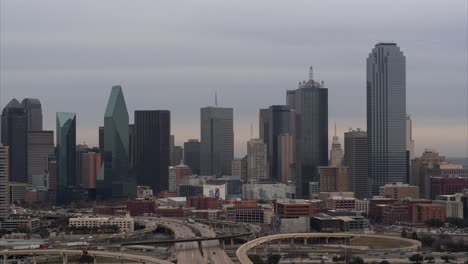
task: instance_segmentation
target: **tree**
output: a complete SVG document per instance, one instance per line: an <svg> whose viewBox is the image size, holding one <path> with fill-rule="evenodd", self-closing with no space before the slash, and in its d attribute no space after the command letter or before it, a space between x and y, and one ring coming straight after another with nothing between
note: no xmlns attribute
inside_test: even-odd
<svg viewBox="0 0 468 264"><path fill-rule="evenodd" d="M419 254L415 254L409 257L409 261L410 261L416 264L420 264L423 260L423 256Z"/></svg>
<svg viewBox="0 0 468 264"><path fill-rule="evenodd" d="M379 263L380 264L390 264L388 261L384 260Z"/></svg>
<svg viewBox="0 0 468 264"><path fill-rule="evenodd" d="M437 228L442 227L444 224L444 222L439 219L430 219L425 222L426 225L430 227Z"/></svg>
<svg viewBox="0 0 468 264"><path fill-rule="evenodd" d="M84 253L85 254L82 254L79 260L80 263L86 263L90 264L90 263L94 262L94 257L88 254Z"/></svg>
<svg viewBox="0 0 468 264"><path fill-rule="evenodd" d="M339 256L334 256L332 259L333 262L337 262L344 261L345 259L345 257L341 255Z"/></svg>
<svg viewBox="0 0 468 264"><path fill-rule="evenodd" d="M454 260L456 259L455 256L452 256L445 255L441 256L441 259L445 261L445 263L449 263L451 261L449 260Z"/></svg>
<svg viewBox="0 0 468 264"><path fill-rule="evenodd" d="M435 258L432 256L427 256L423 259L428 263L434 263L435 262Z"/></svg>
<svg viewBox="0 0 468 264"><path fill-rule="evenodd" d="M6 229L0 229L0 238L6 235L8 232Z"/></svg>
<svg viewBox="0 0 468 264"><path fill-rule="evenodd" d="M418 236L416 232L412 232L411 238L415 240L419 239L418 238Z"/></svg>
<svg viewBox="0 0 468 264"><path fill-rule="evenodd" d="M350 262L347 263L352 264L365 264L364 260L360 257L356 256L354 258L353 256Z"/></svg>
<svg viewBox="0 0 468 264"><path fill-rule="evenodd" d="M401 233L401 237L403 238L407 238L407 232L405 228L404 228Z"/></svg>
<svg viewBox="0 0 468 264"><path fill-rule="evenodd" d="M267 264L278 264L281 258L281 256L277 254L273 254L273 255L268 256L266 263Z"/></svg>
<svg viewBox="0 0 468 264"><path fill-rule="evenodd" d="M40 237L43 239L48 238L50 235L50 233L47 228L41 228L38 233L39 233Z"/></svg>
<svg viewBox="0 0 468 264"><path fill-rule="evenodd" d="M250 255L248 256L249 258L253 263L254 264L264 264L264 262L260 256L258 255Z"/></svg>

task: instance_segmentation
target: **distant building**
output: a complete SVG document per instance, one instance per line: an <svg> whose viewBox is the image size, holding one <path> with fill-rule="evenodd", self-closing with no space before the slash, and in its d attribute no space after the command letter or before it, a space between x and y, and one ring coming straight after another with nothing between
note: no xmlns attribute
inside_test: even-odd
<svg viewBox="0 0 468 264"><path fill-rule="evenodd" d="M321 83L314 81L312 70L308 82L300 83L298 88L295 92L295 157L296 169L295 173L296 191L297 198L308 198L309 192L309 182L319 182L318 166L328 166L328 89L324 87L323 82Z"/></svg>
<svg viewBox="0 0 468 264"><path fill-rule="evenodd" d="M267 149L266 144L260 139L252 139L247 142L247 182L253 183L262 180L268 179Z"/></svg>
<svg viewBox="0 0 468 264"><path fill-rule="evenodd" d="M130 214L132 216L139 216L139 215L155 213L155 211L156 205L154 200L136 199L134 200L130 200L126 202L127 210Z"/></svg>
<svg viewBox="0 0 468 264"><path fill-rule="evenodd" d="M33 231L37 230L40 226L40 219L38 218L33 218L21 216L17 217L10 217L0 222L0 229L3 229L7 231L13 232L17 231L21 228L23 228L29 231Z"/></svg>
<svg viewBox="0 0 468 264"><path fill-rule="evenodd" d="M192 174L192 172L191 168L183 164L179 164L181 165L173 166L169 167L169 191L172 192L177 192L177 186L181 185L182 184L187 184L189 180L189 178Z"/></svg>
<svg viewBox="0 0 468 264"><path fill-rule="evenodd" d="M355 198L352 198L340 196L334 196L325 200L326 208L330 210L346 209L350 210L354 210L355 208Z"/></svg>
<svg viewBox="0 0 468 264"><path fill-rule="evenodd" d="M233 160L234 152L233 108L225 108L215 106L209 107L201 108L201 127L200 158L200 175L229 175L231 172L231 161Z"/></svg>
<svg viewBox="0 0 468 264"><path fill-rule="evenodd" d="M82 227L98 227L114 225L119 227L120 232L134 232L134 219L129 216L124 217L126 218L110 217L112 218L102 217L89 217L69 218L69 226Z"/></svg>
<svg viewBox="0 0 468 264"><path fill-rule="evenodd" d="M247 157L245 157L241 159L234 159L231 164L232 170L231 175L234 176L240 176L243 181L246 182L247 180L247 175L248 169L247 162Z"/></svg>
<svg viewBox="0 0 468 264"><path fill-rule="evenodd" d="M361 216L337 216L336 219L337 217L340 221L341 225L341 231L345 232L358 233L364 233L368 231L369 231L370 224L368 219Z"/></svg>
<svg viewBox="0 0 468 264"><path fill-rule="evenodd" d="M364 198L369 197L370 192L368 172L368 153L367 134L365 131L361 131L359 128L356 130L350 130L349 132L345 132L344 137L344 144L345 148L344 159L344 165L349 168L349 176L350 190L355 193L356 198Z"/></svg>
<svg viewBox="0 0 468 264"><path fill-rule="evenodd" d="M172 166L180 165L183 160L183 155L184 151L182 146L173 146L172 148L171 165Z"/></svg>
<svg viewBox="0 0 468 264"><path fill-rule="evenodd" d="M417 223L424 223L429 220L436 219L440 220L443 222L447 221L446 220L446 210L444 205L438 204L418 204L414 205L415 209L412 210L413 213L412 218L413 222Z"/></svg>
<svg viewBox="0 0 468 264"><path fill-rule="evenodd" d="M28 164L27 166L28 156L27 152L28 150L28 129L29 125L28 114L24 108L16 99L12 99L3 109L1 117L1 143L5 146L9 146L9 177L9 181L28 183Z"/></svg>
<svg viewBox="0 0 468 264"><path fill-rule="evenodd" d="M195 197L187 197L186 203L186 207L190 208L194 208L198 210L217 209L219 206L219 199L212 197L197 196Z"/></svg>
<svg viewBox="0 0 468 264"><path fill-rule="evenodd" d="M183 184L178 186L177 195L177 196L182 197L191 197L203 195L203 187L204 186L200 185Z"/></svg>
<svg viewBox="0 0 468 264"><path fill-rule="evenodd" d="M389 198L396 199L402 199L407 198L418 199L419 197L419 187L401 183L391 183L381 187L382 192L381 195L382 195Z"/></svg>
<svg viewBox="0 0 468 264"><path fill-rule="evenodd" d="M348 167L342 166L337 167L319 167L320 183L320 192L345 192L349 191L349 183L348 181L349 177L348 172Z"/></svg>
<svg viewBox="0 0 468 264"><path fill-rule="evenodd" d="M271 200L290 198L292 199L295 198L295 186L293 185L281 184L283 183L271 184L266 183L262 184L257 184L243 184L242 189L243 187L243 199L250 199L270 201Z"/></svg>
<svg viewBox="0 0 468 264"><path fill-rule="evenodd" d="M309 197L312 199L318 198L317 197L320 192L320 187L318 182L309 182Z"/></svg>
<svg viewBox="0 0 468 264"><path fill-rule="evenodd" d="M170 135L170 112L167 110L149 110L147 111L135 111L135 134L136 138L135 151L135 166L137 181L138 185L143 185L150 186L155 193L169 189L169 173L168 169L170 164L169 155L170 151L169 147Z"/></svg>
<svg viewBox="0 0 468 264"><path fill-rule="evenodd" d="M437 196L442 195L452 195L457 193L461 193L465 190L463 189L468 189L468 178L430 178L430 197L433 201Z"/></svg>
<svg viewBox="0 0 468 264"><path fill-rule="evenodd" d="M277 156L278 172L278 181L285 183L292 182L292 174L291 167L294 163L294 137L289 134L280 134L278 137L278 152Z"/></svg>
<svg viewBox="0 0 468 264"><path fill-rule="evenodd" d="M407 171L408 175L407 176L408 182L410 182L411 176L411 162L415 157L414 158L415 152L415 143L412 136L412 122L411 118L408 114L406 117L406 142L407 162Z"/></svg>
<svg viewBox="0 0 468 264"><path fill-rule="evenodd" d="M192 169L192 173L198 175L200 174L200 143L198 139L189 139L188 141L184 143L184 156L183 154L184 159L184 163Z"/></svg>
<svg viewBox="0 0 468 264"><path fill-rule="evenodd" d="M9 167L8 169L9 163L9 156L8 151L9 147L0 145L0 219L8 218L9 214L9 203L10 205L9 196Z"/></svg>
<svg viewBox="0 0 468 264"><path fill-rule="evenodd" d="M58 202L64 204L71 202L70 189L71 188L77 185L76 178L76 113L58 112L57 115L56 141L57 147L57 174L58 196Z"/></svg>
<svg viewBox="0 0 468 264"><path fill-rule="evenodd" d="M463 219L464 217L464 206L463 199L464 195L461 193L456 193L458 194L448 195L438 195L433 202L435 204L440 204L445 206L446 210L446 217L449 218L458 218Z"/></svg>
<svg viewBox="0 0 468 264"><path fill-rule="evenodd" d="M339 138L336 133L336 123L335 125L335 135L333 136L332 147L330 151L330 159L329 166L334 167L340 166L342 165L344 153L340 143L339 140Z"/></svg>
<svg viewBox="0 0 468 264"><path fill-rule="evenodd" d="M88 153L83 153L81 154L82 164L82 175L81 180L82 178L81 186L85 189L95 189L96 187L96 180L101 170L101 155L100 153L92 152L86 152Z"/></svg>
<svg viewBox="0 0 468 264"><path fill-rule="evenodd" d="M54 135L53 131L29 131L28 134L28 182L32 184L32 175L43 175L45 170L47 166L47 160L49 155L54 155L55 151L54 140Z"/></svg>
<svg viewBox="0 0 468 264"><path fill-rule="evenodd" d="M379 194L379 187L392 182L402 182L407 183L406 131L406 59L403 53L395 43L377 43L367 58L367 125L369 170L368 174L371 179L372 191L373 196Z"/></svg>
<svg viewBox="0 0 468 264"><path fill-rule="evenodd" d="M9 182L8 185L8 191L9 197L8 199L10 204L16 203L20 203L26 201L27 192L30 187L28 184L24 183L13 182Z"/></svg>

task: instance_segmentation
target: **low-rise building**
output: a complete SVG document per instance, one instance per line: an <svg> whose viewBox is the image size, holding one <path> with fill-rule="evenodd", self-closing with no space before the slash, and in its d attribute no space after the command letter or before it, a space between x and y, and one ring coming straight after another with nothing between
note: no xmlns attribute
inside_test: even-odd
<svg viewBox="0 0 468 264"><path fill-rule="evenodd" d="M353 210L355 209L355 198L346 197L340 196L334 196L325 200L326 208L330 210L344 209Z"/></svg>
<svg viewBox="0 0 468 264"><path fill-rule="evenodd" d="M227 220L236 222L251 223L265 223L266 218L265 217L264 213L264 209L260 208L237 208L231 207L233 208L227 208L226 212L226 216Z"/></svg>
<svg viewBox="0 0 468 264"><path fill-rule="evenodd" d="M110 226L114 225L119 227L120 231L125 232L134 232L134 219L127 214L126 217L121 218L119 217L110 217L112 218L104 217L89 217L69 218L69 226L82 227L84 226L89 227L93 227Z"/></svg>
<svg viewBox="0 0 468 264"><path fill-rule="evenodd" d="M446 217L446 210L444 205L440 204L413 204L415 205L411 205L414 207L412 211L412 221L415 223L424 223L429 220L436 219L440 220L445 223Z"/></svg>
<svg viewBox="0 0 468 264"><path fill-rule="evenodd" d="M22 217L14 217L12 216L0 222L0 229L3 229L9 231L17 231L20 229L25 229L28 231L33 231L39 228L40 226L40 219L38 218Z"/></svg>
<svg viewBox="0 0 468 264"><path fill-rule="evenodd" d="M361 216L340 216L336 217L341 221L341 231L345 232L358 233L364 233L368 231L369 231L369 220Z"/></svg>
<svg viewBox="0 0 468 264"><path fill-rule="evenodd" d="M311 216L310 223L311 229L316 231L319 232L340 232L341 230L341 226L340 219L337 218L323 213L320 213L316 215L312 217Z"/></svg>
<svg viewBox="0 0 468 264"><path fill-rule="evenodd" d="M417 199L419 198L419 187L401 183L402 182L396 182L398 183L393 183L387 184L381 187L380 191L382 196L394 199L402 199L406 198Z"/></svg>
<svg viewBox="0 0 468 264"><path fill-rule="evenodd" d="M186 205L186 197L168 197L167 199L167 203L169 206L176 207L185 207Z"/></svg>
<svg viewBox="0 0 468 264"><path fill-rule="evenodd" d="M150 214L155 212L155 207L156 205L154 200L138 199L134 199L136 200L131 200L126 202L127 211L129 212L131 216L137 216L145 214Z"/></svg>
<svg viewBox="0 0 468 264"><path fill-rule="evenodd" d="M445 206L446 210L446 217L449 218L458 218L463 219L464 215L464 204L462 200L462 198L465 196L461 193L457 193L453 195L440 195L436 196L436 199L432 202L435 204L440 204Z"/></svg>
<svg viewBox="0 0 468 264"><path fill-rule="evenodd" d="M190 208L194 208L198 210L216 209L220 206L219 205L220 200L216 198L211 197L197 196L195 197L187 197L186 200L186 207Z"/></svg>
<svg viewBox="0 0 468 264"><path fill-rule="evenodd" d="M360 211L366 213L367 216L369 213L370 204L370 200L365 198L366 199L356 199L355 202L355 210Z"/></svg>

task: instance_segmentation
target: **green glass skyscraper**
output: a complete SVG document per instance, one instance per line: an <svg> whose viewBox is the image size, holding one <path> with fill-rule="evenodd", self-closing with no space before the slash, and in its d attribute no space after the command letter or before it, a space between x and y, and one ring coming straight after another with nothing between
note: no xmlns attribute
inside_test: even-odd
<svg viewBox="0 0 468 264"><path fill-rule="evenodd" d="M99 175L97 181L97 194L100 198L107 199L114 197L125 197L131 195L135 195L136 191L136 180L130 172L129 155L129 117L126 105L121 86L113 86L104 116L104 174Z"/></svg>
<svg viewBox="0 0 468 264"><path fill-rule="evenodd" d="M71 197L69 189L71 187L76 186L76 173L75 169L76 157L76 114L67 112L57 112L56 117L56 133L57 155L57 170L58 200L62 203L66 203L70 202Z"/></svg>

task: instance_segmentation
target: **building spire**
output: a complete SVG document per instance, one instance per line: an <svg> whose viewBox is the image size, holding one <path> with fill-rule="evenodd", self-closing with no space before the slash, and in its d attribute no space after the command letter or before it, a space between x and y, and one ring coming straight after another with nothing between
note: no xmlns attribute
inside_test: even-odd
<svg viewBox="0 0 468 264"><path fill-rule="evenodd" d="M335 133L334 134L336 138L337 135L336 130L337 132L336 127L336 121L335 123L335 127L334 131Z"/></svg>
<svg viewBox="0 0 468 264"><path fill-rule="evenodd" d="M313 67L311 66L310 65L309 74L309 81L313 81L314 79Z"/></svg>
<svg viewBox="0 0 468 264"><path fill-rule="evenodd" d="M215 106L218 106L217 101L217 91L215 91Z"/></svg>

